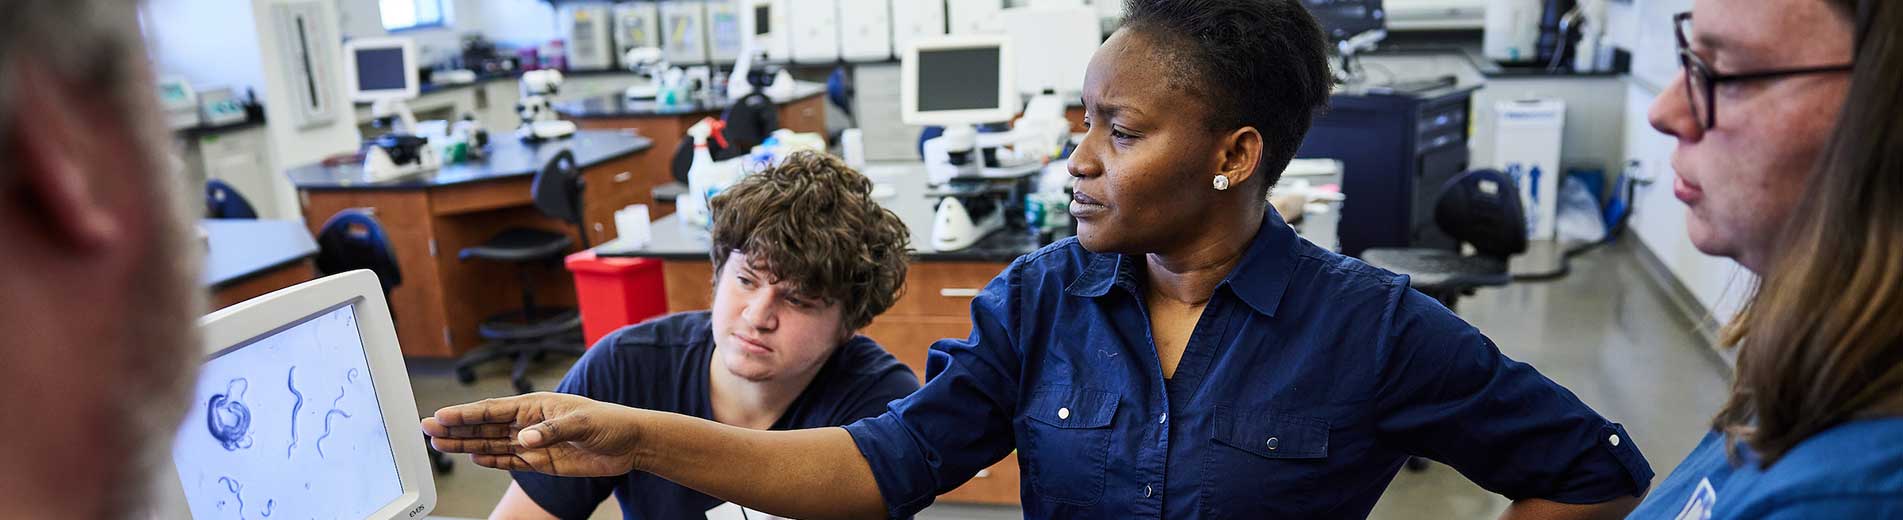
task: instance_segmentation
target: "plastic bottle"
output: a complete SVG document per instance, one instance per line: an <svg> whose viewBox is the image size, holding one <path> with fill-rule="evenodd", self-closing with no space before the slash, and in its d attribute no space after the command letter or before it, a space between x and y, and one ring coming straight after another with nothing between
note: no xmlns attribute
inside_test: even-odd
<svg viewBox="0 0 1903 520"><path fill-rule="evenodd" d="M715 120L711 118L706 118L688 128L688 135L692 138L694 145L693 157L688 174L688 190L677 200L677 209L682 217L682 222L689 227L705 228L709 227L710 221L707 205L707 186L710 180L714 164L709 147L708 140L712 133Z"/></svg>

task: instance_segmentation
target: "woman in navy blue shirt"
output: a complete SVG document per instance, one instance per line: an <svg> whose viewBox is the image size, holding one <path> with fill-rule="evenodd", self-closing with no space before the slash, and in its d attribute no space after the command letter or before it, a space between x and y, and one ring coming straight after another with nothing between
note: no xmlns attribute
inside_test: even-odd
<svg viewBox="0 0 1903 520"><path fill-rule="evenodd" d="M1315 111L1326 104L1332 83L1323 35L1308 11L1292 0L1142 0L1129 3L1125 22L1093 56L1082 91L1089 129L1070 160L1079 236L1017 259L973 300L971 336L934 344L924 387L881 416L838 428L783 432L745 432L693 419L554 396L531 396L446 408L424 424L442 450L475 453L477 464L557 473L581 460L648 471L739 504L794 517L904 517L1016 450L1022 465L1024 514L1036 518L1364 518L1409 455L1447 462L1482 486L1515 500L1508 517L1591 518L1623 516L1645 490L1653 473L1625 431L1525 364L1507 359L1480 333L1394 275L1304 242L1262 202L1296 151Z"/></svg>
<svg viewBox="0 0 1903 520"><path fill-rule="evenodd" d="M1698 1L1692 13L1676 17L1682 76L1656 98L1651 124L1679 141L1674 157L1677 196L1689 206L1687 227L1693 244L1706 253L1730 257L1762 277L1745 310L1729 325L1724 342L1738 352L1732 395L1702 442L1632 516L1649 519L1768 518L1903 518L1903 344L1903 101L1903 5L1893 0L1782 0L1742 2Z"/></svg>

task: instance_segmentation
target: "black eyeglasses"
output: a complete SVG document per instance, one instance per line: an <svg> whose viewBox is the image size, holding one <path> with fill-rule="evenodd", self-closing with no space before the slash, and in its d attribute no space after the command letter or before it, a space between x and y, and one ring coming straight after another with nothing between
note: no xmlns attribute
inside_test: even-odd
<svg viewBox="0 0 1903 520"><path fill-rule="evenodd" d="M1717 73L1700 57L1691 51L1688 36L1691 31L1692 12L1684 12L1674 16L1678 56L1685 73L1686 93L1690 106L1702 129L1709 130L1715 126L1715 89L1719 83L1764 80L1800 75L1846 72L1853 71L1854 64L1772 70L1734 74Z"/></svg>

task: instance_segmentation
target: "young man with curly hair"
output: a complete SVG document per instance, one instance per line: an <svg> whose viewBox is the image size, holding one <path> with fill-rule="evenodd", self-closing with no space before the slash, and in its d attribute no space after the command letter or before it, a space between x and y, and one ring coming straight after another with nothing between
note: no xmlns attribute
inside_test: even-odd
<svg viewBox="0 0 1903 520"><path fill-rule="evenodd" d="M895 302L906 275L909 233L898 217L871 200L871 181L828 155L805 153L789 156L783 164L746 178L710 201L713 218L711 257L715 270L712 309L671 315L621 329L603 338L575 365L556 391L622 405L693 416L750 429L797 429L843 425L885 412L887 403L912 393L920 386L913 373L873 341L854 333ZM519 472L491 518L585 518L612 494L618 497L625 518L699 518L722 501L644 472L589 478L558 477Z"/></svg>

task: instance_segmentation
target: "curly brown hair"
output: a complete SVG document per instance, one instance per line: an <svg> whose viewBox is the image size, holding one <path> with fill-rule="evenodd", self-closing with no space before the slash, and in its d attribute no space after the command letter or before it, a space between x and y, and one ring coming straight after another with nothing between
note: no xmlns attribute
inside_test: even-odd
<svg viewBox="0 0 1903 520"><path fill-rule="evenodd" d="M872 181L834 157L823 153L799 152L787 156L782 164L748 176L708 201L712 216L711 253L717 279L732 251L746 254L748 266L771 277L768 283L787 282L795 295L842 306L842 324L849 330L859 330L888 308L899 298L908 267L911 234L899 216L872 201Z"/></svg>

